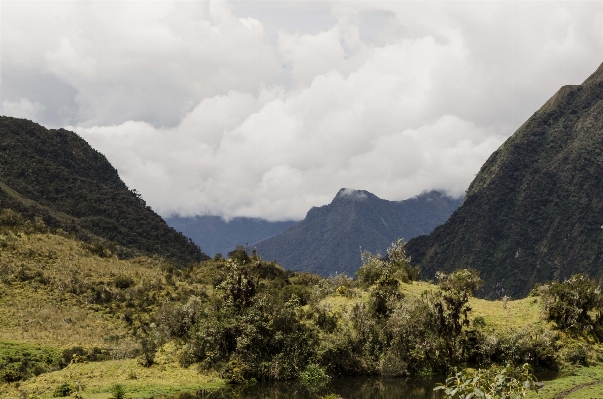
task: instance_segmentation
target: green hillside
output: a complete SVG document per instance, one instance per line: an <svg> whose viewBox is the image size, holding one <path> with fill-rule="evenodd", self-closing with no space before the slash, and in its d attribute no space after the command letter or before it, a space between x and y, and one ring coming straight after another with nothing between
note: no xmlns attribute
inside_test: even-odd
<svg viewBox="0 0 603 399"><path fill-rule="evenodd" d="M565 305L572 315L575 305L554 300L559 287L545 287L526 299L489 301L469 296L480 283L474 274L462 271L441 277L437 284L409 280L409 267L401 246L390 247L388 260L367 256L358 280L354 281L341 275L323 279L315 275L285 271L279 266L237 249L229 259L208 260L179 269L167 262L147 257L124 260L97 255L88 245L63 234L49 234L42 223L25 221L10 211L0 210L0 397L50 399L61 389L86 399L109 399L116 383L124 387L127 399L148 398L163 394L221 388L228 382L247 384L257 380L296 379L310 387L340 376L378 375L388 377L447 372L451 366L489 367L494 364L521 364L528 361L537 370L561 368L567 377L547 386L546 399L575 387L596 381L602 375L603 349L598 342L603 332L599 319L580 318L577 325L568 326L551 320L551 306ZM600 315L603 299L599 292L586 314ZM602 392L590 384L587 391L595 396ZM580 288L577 297L593 292ZM589 367L575 370L574 365Z"/></svg>
<svg viewBox="0 0 603 399"><path fill-rule="evenodd" d="M63 129L50 130L27 120L0 116L0 207L16 210L28 219L41 218L47 226L74 234L81 240L102 245L125 258L142 254L159 255L181 265L206 258L199 248L182 235L171 228L153 211L135 191L129 190L113 167L104 156L92 148L79 136Z"/></svg>
<svg viewBox="0 0 603 399"><path fill-rule="evenodd" d="M477 269L486 283L480 294L488 297L525 296L535 283L566 278L575 273L581 272L597 277L603 277L603 139L603 65L581 85L564 86L539 110L514 133L486 162L470 186L463 204L446 223L429 235L410 240L407 250L414 262L420 265L424 279L433 279L437 270L451 271L458 268L471 267Z"/></svg>

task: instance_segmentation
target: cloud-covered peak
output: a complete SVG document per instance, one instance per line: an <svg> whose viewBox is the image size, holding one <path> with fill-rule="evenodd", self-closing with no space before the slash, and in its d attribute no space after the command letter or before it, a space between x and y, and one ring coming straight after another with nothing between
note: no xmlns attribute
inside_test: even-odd
<svg viewBox="0 0 603 399"><path fill-rule="evenodd" d="M357 190L349 188L343 188L337 193L336 198L355 201L363 201L368 199L368 192L361 190Z"/></svg>

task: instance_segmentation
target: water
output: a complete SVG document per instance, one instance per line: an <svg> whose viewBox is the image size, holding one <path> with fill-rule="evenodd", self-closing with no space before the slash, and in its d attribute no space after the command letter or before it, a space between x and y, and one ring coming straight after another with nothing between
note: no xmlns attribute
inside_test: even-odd
<svg viewBox="0 0 603 399"><path fill-rule="evenodd" d="M346 399L398 399L402 398L413 399L442 399L441 393L432 391L438 382L443 382L444 377L435 377L431 376L426 378L400 379L390 379L371 377L359 377L334 379L324 386L318 387L307 386L298 382L272 382L258 383L248 386L231 386L218 391L202 391L195 393L187 393L169 397L169 399L283 399L317 399L329 394L336 394Z"/></svg>
<svg viewBox="0 0 603 399"><path fill-rule="evenodd" d="M229 386L224 389L216 391L201 391L194 393L186 393L168 397L162 397L161 399L287 399L319 399L328 394L336 394L345 399L443 399L441 391L434 392L433 388L439 383L444 382L445 376L430 376L428 377L415 377L407 379L396 378L356 377L334 379L324 386L316 387L307 386L298 382L265 382L247 386ZM548 381L558 377L558 372L536 373L538 381Z"/></svg>

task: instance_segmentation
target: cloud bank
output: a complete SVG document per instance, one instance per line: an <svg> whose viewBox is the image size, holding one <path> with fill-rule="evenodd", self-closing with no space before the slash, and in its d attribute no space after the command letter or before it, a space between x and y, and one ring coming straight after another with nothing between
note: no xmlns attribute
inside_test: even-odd
<svg viewBox="0 0 603 399"><path fill-rule="evenodd" d="M439 189L461 196L487 157L562 85L581 83L603 60L603 15L595 3L437 2L295 2L288 6L267 1L248 3L162 1L110 3L88 2L2 3L2 114L28 118L50 126L68 126L109 158L127 184L141 192L146 201L161 214L241 216L260 217L272 220L301 219L312 206L327 204L342 187L364 189L389 200L401 200L430 189ZM294 21L296 13L315 23Z"/></svg>

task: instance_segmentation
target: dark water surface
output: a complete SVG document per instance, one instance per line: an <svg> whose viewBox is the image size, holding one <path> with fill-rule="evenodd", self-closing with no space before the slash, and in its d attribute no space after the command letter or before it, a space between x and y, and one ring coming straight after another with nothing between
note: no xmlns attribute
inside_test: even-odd
<svg viewBox="0 0 603 399"><path fill-rule="evenodd" d="M287 398L298 399L317 399L329 394L336 394L346 399L397 399L401 398L416 399L439 399L443 397L432 391L437 382L443 382L443 377L435 377L431 376L426 378L398 379L389 379L370 377L359 377L334 379L322 387L313 387L304 385L298 382L272 382L258 383L248 386L233 386L217 391L202 391L195 393L188 393L164 398L166 399L244 399L283 399Z"/></svg>
<svg viewBox="0 0 603 399"><path fill-rule="evenodd" d="M439 399L444 398L440 391L434 392L433 388L439 383L444 383L445 377L441 376L429 376L427 377L414 377L406 379L400 378L356 377L334 379L325 385L318 387L307 386L298 382L290 382L286 381L257 383L249 386L228 386L227 388L215 391L201 391L194 393L185 393L173 396L164 397L160 399L286 399L318 399L328 394L336 394L346 399ZM558 376L557 372L536 373L539 381L546 381L554 379Z"/></svg>

